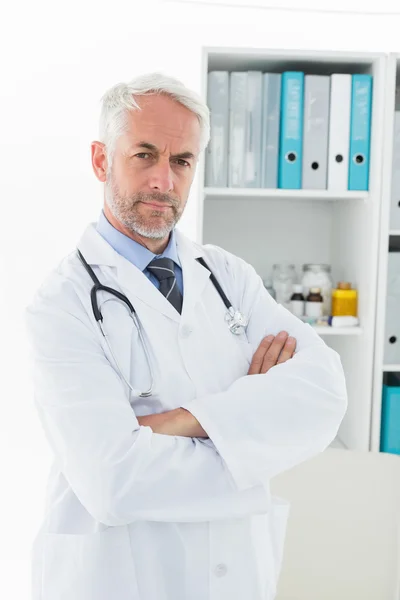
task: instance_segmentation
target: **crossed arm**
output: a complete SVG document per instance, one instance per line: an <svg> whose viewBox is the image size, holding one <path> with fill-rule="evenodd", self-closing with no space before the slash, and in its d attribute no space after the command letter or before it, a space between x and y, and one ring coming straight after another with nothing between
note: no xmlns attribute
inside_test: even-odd
<svg viewBox="0 0 400 600"><path fill-rule="evenodd" d="M181 404L179 408L163 414L142 416L139 422L126 398L124 389L79 306L64 295L50 298L39 296L27 311L27 327L33 346L36 403L45 432L69 484L84 507L99 521L111 526L122 525L138 520L150 520L183 522L226 518L228 505L232 517L261 511L267 501L264 483L270 478L324 450L334 438L347 406L345 379L339 356L322 342L315 332L274 302L251 269L240 263L238 268L249 271L243 294L243 309L252 315L247 330L249 341L256 349L247 375L269 375L254 377L239 377L223 392L208 394ZM281 329L291 332L297 341L277 337ZM270 332L277 336L265 338L260 344L261 337ZM213 444L202 443L201 437L209 438ZM295 342L298 351L293 355Z"/></svg>
<svg viewBox="0 0 400 600"><path fill-rule="evenodd" d="M203 429L198 421L190 412L183 408L178 408L173 410L162 413L139 417L137 419L141 426L149 426L153 432L166 435L187 437L208 438L207 432ZM288 336L287 332L281 332L276 336L268 336L263 339L253 357L248 373L248 375L259 374L263 374L277 364L285 362L293 356L296 345L296 340Z"/></svg>

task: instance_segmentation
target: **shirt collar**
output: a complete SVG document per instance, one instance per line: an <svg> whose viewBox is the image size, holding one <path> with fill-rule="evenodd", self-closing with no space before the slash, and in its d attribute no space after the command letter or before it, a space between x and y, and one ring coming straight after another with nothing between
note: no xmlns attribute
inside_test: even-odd
<svg viewBox="0 0 400 600"><path fill-rule="evenodd" d="M174 228L171 233L168 245L162 254L157 255L152 252L134 240L117 230L108 220L102 210L96 226L97 231L113 248L117 252L136 266L139 270L144 271L150 262L155 258L159 258L163 257L172 259L178 266L181 266L177 251L175 231Z"/></svg>

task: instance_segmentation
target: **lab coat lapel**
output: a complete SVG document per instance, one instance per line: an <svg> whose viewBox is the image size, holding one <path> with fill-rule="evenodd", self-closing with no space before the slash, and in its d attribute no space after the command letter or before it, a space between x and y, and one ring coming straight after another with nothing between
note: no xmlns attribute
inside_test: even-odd
<svg viewBox="0 0 400 600"><path fill-rule="evenodd" d="M171 304L139 269L115 251L102 237L96 230L96 226L93 222L86 229L78 245L86 260L92 266L105 266L114 267L115 279L114 284L110 282L101 282L107 285L113 285L127 296L135 307L135 298L176 322L180 322L181 318L185 319L190 316L196 304L199 300L210 278L210 272L195 259L204 255L202 248L190 240L179 230L175 230L178 255L181 263L183 278L183 298L182 317Z"/></svg>
<svg viewBox="0 0 400 600"><path fill-rule="evenodd" d="M136 267L124 258L118 255L117 260L117 277L118 283L125 294L130 298L133 305L135 306L135 297L151 308L165 315L174 321L179 322L181 317L172 305L160 292L146 276Z"/></svg>
<svg viewBox="0 0 400 600"><path fill-rule="evenodd" d="M177 249L178 254L181 264L183 276L183 296L182 319L185 320L190 317L196 304L200 299L204 289L209 281L210 276L210 272L197 261L196 258L203 256L202 248L192 242L178 230L175 230Z"/></svg>

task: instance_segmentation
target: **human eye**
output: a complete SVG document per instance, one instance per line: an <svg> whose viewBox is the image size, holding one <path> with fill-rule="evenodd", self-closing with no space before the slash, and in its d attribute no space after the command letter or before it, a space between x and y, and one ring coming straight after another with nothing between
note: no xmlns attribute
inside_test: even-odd
<svg viewBox="0 0 400 600"><path fill-rule="evenodd" d="M190 163L187 161L179 158L174 161L180 166L186 167L190 167Z"/></svg>
<svg viewBox="0 0 400 600"><path fill-rule="evenodd" d="M149 158L151 155L149 153L141 152L142 153L138 153L134 156L136 157L146 159L144 158Z"/></svg>

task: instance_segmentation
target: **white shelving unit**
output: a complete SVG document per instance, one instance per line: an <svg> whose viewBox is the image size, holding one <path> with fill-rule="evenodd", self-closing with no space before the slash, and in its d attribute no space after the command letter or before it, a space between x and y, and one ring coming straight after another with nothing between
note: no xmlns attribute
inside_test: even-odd
<svg viewBox="0 0 400 600"><path fill-rule="evenodd" d="M199 192L197 236L199 242L217 244L250 262L263 278L271 273L273 264L288 261L294 263L299 274L304 263L316 262L331 264L333 281L346 280L358 289L360 327L342 329L316 328L326 343L339 352L345 372L349 396L349 407L338 436L341 447L352 449L369 450L371 433L372 400L377 401L373 391L375 325L377 298L378 257L380 246L380 217L382 190L382 157L387 119L385 115L386 76L387 58L384 54L265 50L238 48L205 48L203 56L203 97L207 98L207 73L212 70L260 70L266 72L282 72L286 70L301 70L308 74L369 73L373 75L373 101L370 176L369 191L336 193L324 190L293 190L204 188L204 159L199 168Z"/></svg>
<svg viewBox="0 0 400 600"><path fill-rule="evenodd" d="M351 336L355 335L358 336L363 334L363 329L360 327L351 327L335 328L324 326L320 326L318 327L314 327L315 330L319 335L323 336L327 335L332 336L336 335L343 336Z"/></svg>
<svg viewBox="0 0 400 600"><path fill-rule="evenodd" d="M394 116L396 105L396 89L400 84L400 54L391 54L387 58L385 98L384 133L385 137L382 174L382 189L381 206L379 255L379 269L377 285L376 339L375 346L374 376L371 427L371 450L379 451L380 447L381 425L381 406L383 377L385 372L400 372L400 364L384 364L384 350L386 315L387 277L388 266L389 244L391 236L400 236L400 230L390 229L391 182L392 178L393 144ZM396 106L398 111L400 106Z"/></svg>
<svg viewBox="0 0 400 600"><path fill-rule="evenodd" d="M219 199L224 199L231 200L236 198L241 199L253 198L272 199L299 201L303 200L330 201L366 201L368 198L368 192L359 192L349 191L341 193L326 190L322 196L321 190L298 190L276 189L250 188L216 188L204 187L204 197L206 200Z"/></svg>

